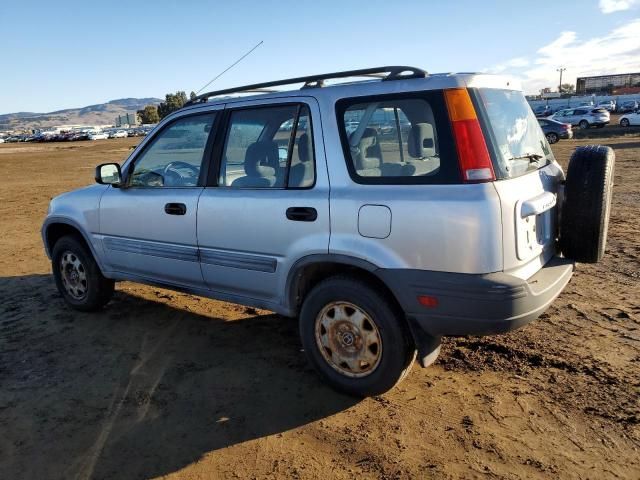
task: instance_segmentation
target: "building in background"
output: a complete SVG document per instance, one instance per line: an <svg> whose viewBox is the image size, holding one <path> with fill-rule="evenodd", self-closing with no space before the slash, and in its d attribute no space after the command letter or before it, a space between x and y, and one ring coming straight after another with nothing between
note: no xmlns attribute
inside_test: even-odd
<svg viewBox="0 0 640 480"><path fill-rule="evenodd" d="M640 73L628 73L626 74L618 74L584 77L577 78L576 83L576 94L580 95L591 94L625 94L640 93Z"/></svg>
<svg viewBox="0 0 640 480"><path fill-rule="evenodd" d="M133 126L138 124L137 114L135 113L128 113L125 115L118 115L115 122L115 127L126 127Z"/></svg>

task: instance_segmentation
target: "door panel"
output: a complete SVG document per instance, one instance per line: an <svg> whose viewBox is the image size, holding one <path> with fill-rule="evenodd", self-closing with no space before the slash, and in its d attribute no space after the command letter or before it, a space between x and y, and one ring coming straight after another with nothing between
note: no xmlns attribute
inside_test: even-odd
<svg viewBox="0 0 640 480"><path fill-rule="evenodd" d="M260 104L243 102L233 105L239 107L261 107L264 112L256 113L252 124L249 108L237 115L230 109L228 132L221 158L219 187L206 187L199 200L197 230L202 272L207 288L232 295L248 297L270 303L281 303L287 275L291 266L302 256L317 253L327 253L329 241L329 190L324 153L319 110L314 99L304 97L283 106L282 100L266 101ZM287 112L296 112L300 103L306 104L305 115L299 114L299 125L286 121ZM271 123L282 124L274 130ZM310 187L306 188L283 188L288 183L289 187ZM315 173L312 165L315 151ZM308 212L316 211L315 219ZM301 141L307 150L301 151Z"/></svg>
<svg viewBox="0 0 640 480"><path fill-rule="evenodd" d="M187 285L203 285L198 259L196 232L196 218L198 199L204 188L197 188L121 189L110 187L102 198L100 206L100 227L106 259L113 270L148 277L162 281ZM174 215L165 213L165 206L169 203L183 203L187 209L184 215Z"/></svg>
<svg viewBox="0 0 640 480"><path fill-rule="evenodd" d="M199 263L196 225L198 200L202 192L215 131L216 111L209 111L196 114L185 114L166 122L153 137L142 145L139 154L123 167L125 173L125 186L118 188L110 187L102 197L100 205L100 233L108 267L114 271L140 276L150 280L173 285L191 287L203 287L204 283Z"/></svg>

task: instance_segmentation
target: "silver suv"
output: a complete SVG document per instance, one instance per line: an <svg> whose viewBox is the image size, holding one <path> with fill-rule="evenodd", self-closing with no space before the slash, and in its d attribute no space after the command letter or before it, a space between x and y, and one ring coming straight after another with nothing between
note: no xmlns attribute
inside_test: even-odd
<svg viewBox="0 0 640 480"><path fill-rule="evenodd" d="M576 261L595 262L602 257L606 240L614 157L609 147L587 147L575 151L566 179L517 83L508 78L476 74L429 74L414 67L382 67L271 82L204 94L163 120L121 166L114 163L97 166L95 185L53 198L41 232L58 288L68 304L82 311L102 308L113 295L115 281L131 280L270 310L299 319L302 345L311 363L330 386L363 397L383 393L401 380L417 357L424 367L436 360L442 335L489 335L513 330L538 317L568 284ZM327 80L368 76L365 81L326 85ZM273 87L302 83L300 90L272 92Z"/></svg>
<svg viewBox="0 0 640 480"><path fill-rule="evenodd" d="M590 107L586 106L559 110L549 118L563 123L567 123L575 126L576 125L581 129L587 129L592 126L599 128L602 128L610 122L610 113L604 107Z"/></svg>

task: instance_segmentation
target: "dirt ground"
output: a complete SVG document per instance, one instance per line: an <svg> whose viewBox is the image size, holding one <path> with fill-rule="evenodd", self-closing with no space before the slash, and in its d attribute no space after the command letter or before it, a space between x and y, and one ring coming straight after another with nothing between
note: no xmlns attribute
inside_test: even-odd
<svg viewBox="0 0 640 480"><path fill-rule="evenodd" d="M579 265L570 286L540 319L517 332L502 336L447 339L437 364L425 370L416 365L404 383L387 395L360 401L334 393L309 369L300 349L296 322L269 313L130 283L118 284L116 297L101 314L83 314L68 309L55 289L39 232L51 196L92 182L94 165L108 161L121 161L138 139L52 144L0 144L0 479L225 478L558 478L567 479L640 478L640 159L640 135L602 139L616 150L617 161L608 253L600 265ZM598 142L591 140L562 141L553 148L564 165L576 145Z"/></svg>

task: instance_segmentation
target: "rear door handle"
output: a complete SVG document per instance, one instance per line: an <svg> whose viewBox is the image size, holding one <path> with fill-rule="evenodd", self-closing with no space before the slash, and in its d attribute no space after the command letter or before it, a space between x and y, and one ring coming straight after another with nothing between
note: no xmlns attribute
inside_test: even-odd
<svg viewBox="0 0 640 480"><path fill-rule="evenodd" d="M317 218L317 212L315 208L309 207L291 207L286 210L286 215L289 220L295 221L314 222Z"/></svg>
<svg viewBox="0 0 640 480"><path fill-rule="evenodd" d="M182 203L167 203L164 208L165 213L171 215L185 215L187 211L186 205Z"/></svg>

